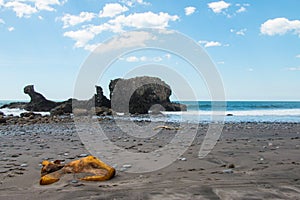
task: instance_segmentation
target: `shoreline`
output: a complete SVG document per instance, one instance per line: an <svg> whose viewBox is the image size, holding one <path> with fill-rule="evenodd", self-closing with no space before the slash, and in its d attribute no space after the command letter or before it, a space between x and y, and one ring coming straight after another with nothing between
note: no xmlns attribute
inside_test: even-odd
<svg viewBox="0 0 300 200"><path fill-rule="evenodd" d="M269 199L273 198L286 199L298 198L300 191L300 159L299 155L300 145L300 123L225 123L222 133L214 149L203 159L198 159L198 152L209 124L199 124L198 132L193 142L181 157L186 159L179 159L170 165L162 169L148 173L128 173L119 169L115 178L106 182L88 182L80 181L72 184L73 176L68 174L58 182L48 186L42 186L38 185L40 173L40 164L43 159L55 160L62 159L68 162L90 153L84 147L72 121L62 122L60 121L56 123L12 125L0 125L1 156L0 163L0 199L7 199L67 199L71 198L82 199L174 199L182 198L189 199L227 199L262 198ZM162 130L150 140L132 138L115 127L112 120L100 120L99 123L103 129L114 143L125 149L135 152L150 152L166 144L176 134L176 130ZM189 132L193 128L191 124L182 124L183 130ZM142 127L148 122L135 122ZM167 124L175 127L174 123ZM108 163L112 165L117 163Z"/></svg>

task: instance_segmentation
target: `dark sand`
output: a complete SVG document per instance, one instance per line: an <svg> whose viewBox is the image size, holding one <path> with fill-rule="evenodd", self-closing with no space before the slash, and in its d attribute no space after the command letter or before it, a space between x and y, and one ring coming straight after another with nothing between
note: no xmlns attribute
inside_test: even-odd
<svg viewBox="0 0 300 200"><path fill-rule="evenodd" d="M205 124L201 125L198 134L193 143L183 156L187 160L178 160L169 166L160 170L149 173L139 174L126 173L126 171L117 171L116 177L106 182L88 182L80 181L72 184L73 175L66 175L59 182L46 186L39 186L40 170L40 164L43 159L48 159L52 160L63 159L67 162L80 158L80 154L89 154L82 144L72 122L63 122L59 123L51 123L27 125L0 125L0 200L17 199L44 200L57 199L227 199L300 199L300 124L276 123L250 123L226 124L222 134L217 144L211 153L203 159L198 159L198 152L207 128ZM151 141L147 140L135 141L117 129L112 127L110 120L104 120L100 123L116 143L124 148L134 151L150 151L162 145L175 134L176 130L162 130L159 139L154 136ZM189 125L185 125L184 129L189 132ZM230 164L234 164L233 169L227 169Z"/></svg>

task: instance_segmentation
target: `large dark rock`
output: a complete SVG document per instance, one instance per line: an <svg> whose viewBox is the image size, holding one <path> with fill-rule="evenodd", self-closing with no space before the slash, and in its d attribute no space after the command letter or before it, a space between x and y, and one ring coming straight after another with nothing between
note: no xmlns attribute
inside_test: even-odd
<svg viewBox="0 0 300 200"><path fill-rule="evenodd" d="M147 114L148 112L153 106L157 108L157 104L161 106L162 110L171 111L175 111L186 110L186 106L179 104L170 102L170 97L172 93L170 86L160 79L159 78L151 77L143 76L145 77L139 77L128 79L116 79L111 81L109 86L110 92L111 106L114 111L118 112L122 112L136 114Z"/></svg>
<svg viewBox="0 0 300 200"><path fill-rule="evenodd" d="M25 110L30 111L43 111L47 112L59 105L62 104L57 102L51 101L46 99L42 94L35 92L34 87L33 85L29 85L24 88L24 93L29 95L31 99L29 103L24 106Z"/></svg>
<svg viewBox="0 0 300 200"><path fill-rule="evenodd" d="M95 99L95 107L105 107L110 108L111 106L111 101L103 94L103 90L102 87L98 86L96 86L96 93L94 97Z"/></svg>

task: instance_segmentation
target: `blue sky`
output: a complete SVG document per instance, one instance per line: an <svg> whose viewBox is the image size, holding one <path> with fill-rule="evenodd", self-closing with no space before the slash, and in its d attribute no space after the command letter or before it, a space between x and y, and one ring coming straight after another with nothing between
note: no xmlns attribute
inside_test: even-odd
<svg viewBox="0 0 300 200"><path fill-rule="evenodd" d="M299 0L227 0L223 1L213 0L179 0L175 1L165 0L160 1L148 0L119 0L114 1L90 0L0 0L0 62L1 78L0 99L29 99L22 92L24 86L28 84L34 84L36 89L50 99L66 99L73 96L74 85L79 72L82 65L94 48L116 34L138 28L165 28L178 31L197 42L204 48L214 62L223 80L227 99L232 100L300 100L300 93L298 88L300 84L300 29ZM191 79L191 86L195 88L199 99L209 99L208 91L203 91L203 80L193 77L193 72L188 69L190 66L171 55L164 52L138 52L124 57L111 68L103 79L99 81L106 94L109 80L123 75L125 69L139 65L150 63L165 65L176 68ZM171 86L175 88L180 88L180 83L173 82Z"/></svg>

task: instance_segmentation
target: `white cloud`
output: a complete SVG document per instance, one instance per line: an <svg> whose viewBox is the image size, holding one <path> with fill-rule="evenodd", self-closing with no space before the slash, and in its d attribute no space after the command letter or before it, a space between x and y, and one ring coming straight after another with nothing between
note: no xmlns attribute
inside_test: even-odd
<svg viewBox="0 0 300 200"><path fill-rule="evenodd" d="M295 58L300 58L300 54L295 56L297 57Z"/></svg>
<svg viewBox="0 0 300 200"><path fill-rule="evenodd" d="M55 5L60 5L60 2L57 0L33 0L31 1L35 1L35 5L38 10L54 11L56 10L52 7L50 6Z"/></svg>
<svg viewBox="0 0 300 200"><path fill-rule="evenodd" d="M102 43L97 43L95 44L86 44L84 47L85 50L93 52L91 51L93 51Z"/></svg>
<svg viewBox="0 0 300 200"><path fill-rule="evenodd" d="M8 31L11 32L15 30L15 28L13 27L8 27Z"/></svg>
<svg viewBox="0 0 300 200"><path fill-rule="evenodd" d="M38 10L30 5L16 1L9 1L11 2L7 2L4 6L7 8L10 8L16 13L17 17L21 18L24 17L29 17L33 14L38 12Z"/></svg>
<svg viewBox="0 0 300 200"><path fill-rule="evenodd" d="M175 21L179 19L178 15L173 15L173 16L166 13L161 12L158 14L151 12L147 12L143 13L134 13L127 16L122 15L117 17L113 20L112 19L109 23L113 24L118 27L123 27L144 28L159 28L163 29L167 27L168 27L169 21Z"/></svg>
<svg viewBox="0 0 300 200"><path fill-rule="evenodd" d="M91 32L88 30L80 30L76 31L69 31L64 33L64 36L67 37L68 37L76 41L75 46L77 48L81 47L85 47L87 43L95 37L95 34Z"/></svg>
<svg viewBox="0 0 300 200"><path fill-rule="evenodd" d="M211 47L218 47L223 45L219 42L213 41L199 41L200 44L204 44L205 49L206 48Z"/></svg>
<svg viewBox="0 0 300 200"><path fill-rule="evenodd" d="M39 16L37 17L41 20L45 19L41 16Z"/></svg>
<svg viewBox="0 0 300 200"><path fill-rule="evenodd" d="M287 68L288 71L300 71L300 67L290 67L292 68Z"/></svg>
<svg viewBox="0 0 300 200"><path fill-rule="evenodd" d="M226 63L224 61L220 61L216 63L220 65L222 65Z"/></svg>
<svg viewBox="0 0 300 200"><path fill-rule="evenodd" d="M262 24L260 29L261 33L267 35L271 36L278 35L283 35L289 32L292 32L300 37L300 20L291 20L284 18L274 18L276 19L272 19L268 20Z"/></svg>
<svg viewBox="0 0 300 200"><path fill-rule="evenodd" d="M100 10L99 17L113 17L129 10L128 9L126 6L123 6L118 3L108 3L110 4L106 4L102 10L101 12Z"/></svg>
<svg viewBox="0 0 300 200"><path fill-rule="evenodd" d="M5 24L5 21L4 20L0 18L0 24Z"/></svg>
<svg viewBox="0 0 300 200"><path fill-rule="evenodd" d="M243 7L241 7L236 11L237 13L241 13L246 11L246 8L242 6Z"/></svg>
<svg viewBox="0 0 300 200"><path fill-rule="evenodd" d="M125 4L130 7L134 6L135 4L144 5L146 6L151 5L149 2L146 2L142 0L121 0L120 2Z"/></svg>
<svg viewBox="0 0 300 200"><path fill-rule="evenodd" d="M151 57L153 58L144 56L138 57L134 56L130 56L126 58L126 61L129 62L141 62L139 61L144 62L161 62L163 59L162 58L158 56L156 57Z"/></svg>
<svg viewBox="0 0 300 200"><path fill-rule="evenodd" d="M71 26L74 26L81 23L91 21L95 16L96 18L96 14L88 12L82 12L78 15L65 14L61 19L61 20L64 24L63 28L67 28Z"/></svg>
<svg viewBox="0 0 300 200"><path fill-rule="evenodd" d="M246 28L244 29L242 29L236 32L237 35L245 36L245 34L247 30Z"/></svg>
<svg viewBox="0 0 300 200"><path fill-rule="evenodd" d="M162 12L158 14L150 12L144 13L136 13L128 15L129 16L122 15L110 20L104 24L83 26L81 30L64 32L64 37L68 37L76 41L75 46L77 48L84 48L88 44L90 40L94 39L95 36L105 31L109 31L117 33L122 32L126 28L159 28L163 29L168 27L170 21L175 21L180 18L176 15L170 15L167 13L162 13Z"/></svg>
<svg viewBox="0 0 300 200"><path fill-rule="evenodd" d="M161 57L157 56L158 57L154 57L152 60L155 62L161 62L163 59Z"/></svg>
<svg viewBox="0 0 300 200"><path fill-rule="evenodd" d="M187 15L188 16L193 14L196 10L196 8L194 7L188 6L190 7L187 7L183 10L185 10L185 15Z"/></svg>
<svg viewBox="0 0 300 200"><path fill-rule="evenodd" d="M252 68L248 68L247 71L252 72L255 70Z"/></svg>
<svg viewBox="0 0 300 200"><path fill-rule="evenodd" d="M217 1L219 2L214 2L208 3L208 7L215 13L221 13L223 10L228 8L231 4L224 1Z"/></svg>
<svg viewBox="0 0 300 200"><path fill-rule="evenodd" d="M129 56L131 57L127 57L126 60L128 62L139 62L140 59L135 56Z"/></svg>
<svg viewBox="0 0 300 200"><path fill-rule="evenodd" d="M167 54L164 56L168 59L170 59L172 57L171 54Z"/></svg>
<svg viewBox="0 0 300 200"><path fill-rule="evenodd" d="M7 8L11 9L15 12L17 17L21 18L23 17L28 18L33 14L43 10L46 11L54 11L56 10L52 7L56 5L63 5L66 1L52 0L7 0L5 4L3 0L0 0L0 5L1 5Z"/></svg>
<svg viewBox="0 0 300 200"><path fill-rule="evenodd" d="M246 33L247 29L245 27L244 29L238 30L238 31L234 29L230 29L231 34L232 33L236 33L234 34L244 36Z"/></svg>

